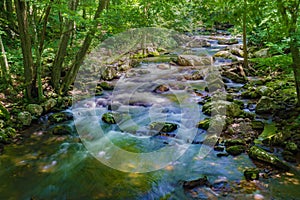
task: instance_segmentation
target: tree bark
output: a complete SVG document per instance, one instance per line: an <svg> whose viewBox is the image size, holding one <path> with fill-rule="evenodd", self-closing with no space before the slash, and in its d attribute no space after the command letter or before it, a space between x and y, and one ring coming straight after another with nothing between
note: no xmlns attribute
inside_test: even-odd
<svg viewBox="0 0 300 200"><path fill-rule="evenodd" d="M71 84L74 82L79 69L84 59L91 44L94 37L95 32L96 34L96 29L98 25L97 20L99 19L100 15L104 9L108 6L109 0L101 0L98 5L97 10L94 16L94 19L95 23L88 33L79 51L76 55L74 62L71 65L71 67L64 79L62 85L60 92L65 93L69 90Z"/></svg>
<svg viewBox="0 0 300 200"><path fill-rule="evenodd" d="M4 78L5 82L10 84L11 83L11 79L9 71L9 65L7 60L6 53L3 43L2 38L0 33L0 45L1 51L0 55L1 55L0 61L1 71L1 77Z"/></svg>
<svg viewBox="0 0 300 200"><path fill-rule="evenodd" d="M295 0L291 2L292 4L286 7L282 0L277 0L278 10L281 15L287 34L290 38L290 47L292 58L293 63L292 64L294 75L296 87L297 95L297 106L300 107L300 52L299 45L300 41L299 40L299 36L297 35L298 31L298 26L297 24L299 16L299 12L300 0Z"/></svg>
<svg viewBox="0 0 300 200"><path fill-rule="evenodd" d="M25 80L26 93L26 97L29 101L33 101L34 97L36 97L36 92L35 81L36 71L34 68L32 54L32 46L31 39L29 31L28 19L28 15L26 7L26 2L22 0L15 0L15 5L20 36L21 44L23 59L24 72Z"/></svg>
<svg viewBox="0 0 300 200"><path fill-rule="evenodd" d="M74 20L68 19L65 24L64 31L60 39L59 47L54 60L52 70L51 78L51 82L56 92L59 92L60 87L61 73L64 60L65 57L67 53L67 49L69 41L71 34L71 32L73 28ZM72 11L76 11L78 4L79 1L77 0L73 0L69 2L69 9Z"/></svg>
<svg viewBox="0 0 300 200"><path fill-rule="evenodd" d="M243 49L244 57L243 55L244 59L244 67L247 68L248 68L248 59L247 42L247 29L246 25L247 21L247 0L244 0L244 4L243 21Z"/></svg>

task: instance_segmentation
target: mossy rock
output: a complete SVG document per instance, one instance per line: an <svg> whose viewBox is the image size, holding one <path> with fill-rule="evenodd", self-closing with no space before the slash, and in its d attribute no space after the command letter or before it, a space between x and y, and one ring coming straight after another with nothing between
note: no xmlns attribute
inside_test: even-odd
<svg viewBox="0 0 300 200"><path fill-rule="evenodd" d="M74 119L73 118L73 117L72 113L66 112L58 112L60 113L55 113L49 116L48 121L52 124L54 124L64 122L70 120Z"/></svg>
<svg viewBox="0 0 300 200"><path fill-rule="evenodd" d="M43 106L45 112L48 112L52 109L57 105L57 101L55 99L51 98L47 100L43 103L42 107Z"/></svg>
<svg viewBox="0 0 300 200"><path fill-rule="evenodd" d="M288 166L284 163L277 157L256 146L252 146L249 150L248 154L251 159L252 157L252 159L267 163L281 169L285 170L289 170L289 166Z"/></svg>
<svg viewBox="0 0 300 200"><path fill-rule="evenodd" d="M10 114L6 108L0 103L0 119L4 119L9 120L10 118Z"/></svg>
<svg viewBox="0 0 300 200"><path fill-rule="evenodd" d="M202 108L202 111L204 114L211 115L212 113L217 114L225 114L226 112L226 116L233 118L236 117L242 117L240 116L244 113L243 112L238 104L232 102L220 100L220 101L209 102L204 104Z"/></svg>
<svg viewBox="0 0 300 200"><path fill-rule="evenodd" d="M26 106L26 110L32 114L32 115L37 117L41 116L41 115L43 112L43 107L37 104L30 104Z"/></svg>
<svg viewBox="0 0 300 200"><path fill-rule="evenodd" d="M225 139L224 145L227 147L239 145L245 145L246 144L244 140L240 139L227 139L226 141Z"/></svg>
<svg viewBox="0 0 300 200"><path fill-rule="evenodd" d="M104 113L102 116L102 121L103 121L108 124L115 124L121 121L122 117L121 114L112 112L106 112L108 113Z"/></svg>
<svg viewBox="0 0 300 200"><path fill-rule="evenodd" d="M72 127L70 125L64 124L60 124L62 125L58 125L54 127L51 129L51 133L54 135L71 135L73 131Z"/></svg>
<svg viewBox="0 0 300 200"><path fill-rule="evenodd" d="M296 143L292 142L287 142L285 146L285 150L295 153L298 152L298 147Z"/></svg>
<svg viewBox="0 0 300 200"><path fill-rule="evenodd" d="M245 152L246 148L246 147L241 145L237 145L235 146L231 146L226 148L226 152L227 152L231 155L236 156L241 154Z"/></svg>
<svg viewBox="0 0 300 200"><path fill-rule="evenodd" d="M18 119L21 124L25 126L29 126L30 125L32 121L32 117L31 113L27 111L22 111L24 112L20 112L18 115Z"/></svg>
<svg viewBox="0 0 300 200"><path fill-rule="evenodd" d="M205 118L205 119L197 123L199 124L197 124L198 128L200 128L206 130L209 128L210 122L210 118Z"/></svg>
<svg viewBox="0 0 300 200"><path fill-rule="evenodd" d="M259 178L259 170L256 168L249 168L251 169L246 169L244 172L245 179L249 181L254 180L258 180Z"/></svg>
<svg viewBox="0 0 300 200"><path fill-rule="evenodd" d="M263 130L265 125L262 121L255 120L251 122L251 127L254 129Z"/></svg>
<svg viewBox="0 0 300 200"><path fill-rule="evenodd" d="M161 132L166 132L166 133L175 131L178 127L178 125L173 123L165 122L152 122L150 125L150 129L153 130L155 130Z"/></svg>
<svg viewBox="0 0 300 200"><path fill-rule="evenodd" d="M108 82L105 81L98 84L98 86L99 86L104 90L113 90L114 89L114 85Z"/></svg>
<svg viewBox="0 0 300 200"><path fill-rule="evenodd" d="M272 114L274 111L279 109L279 107L274 100L274 99L264 96L263 95L257 103L255 110L257 114Z"/></svg>

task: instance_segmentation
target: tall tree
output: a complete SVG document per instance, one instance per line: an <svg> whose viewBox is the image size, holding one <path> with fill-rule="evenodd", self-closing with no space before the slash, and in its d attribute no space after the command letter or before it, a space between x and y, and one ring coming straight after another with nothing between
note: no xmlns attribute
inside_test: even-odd
<svg viewBox="0 0 300 200"><path fill-rule="evenodd" d="M293 61L292 67L293 67L297 93L298 106L300 106L300 49L300 36L298 28L298 24L300 0L277 0L277 7L282 19L282 22L285 28L286 32L286 33L290 39L290 43L289 43Z"/></svg>
<svg viewBox="0 0 300 200"><path fill-rule="evenodd" d="M34 67L32 52L32 42L31 37L29 32L29 28L27 3L23 0L14 0L15 6L18 24L20 41L21 41L21 45L23 58L24 73L25 79L26 92L26 96L29 101L33 101L37 95L35 79L36 81L36 70Z"/></svg>
<svg viewBox="0 0 300 200"><path fill-rule="evenodd" d="M70 69L67 73L63 80L61 88L60 87L60 92L65 93L69 90L70 85L74 82L79 69L88 51L93 39L99 24L98 21L102 12L108 7L109 1L110 0L100 0L98 4L97 9L95 13L93 21L94 21L93 25L90 29L85 38L83 43L71 65Z"/></svg>

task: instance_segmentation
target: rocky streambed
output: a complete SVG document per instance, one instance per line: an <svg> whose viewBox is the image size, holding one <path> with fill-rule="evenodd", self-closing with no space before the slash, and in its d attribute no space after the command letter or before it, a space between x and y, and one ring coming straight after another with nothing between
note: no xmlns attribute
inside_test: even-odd
<svg viewBox="0 0 300 200"><path fill-rule="evenodd" d="M238 39L227 36L186 36L180 39L183 51L173 52L148 46L145 51L136 51L132 57L119 59L118 63L101 69L101 80L93 83L94 79L76 82L81 86L75 84L73 106L63 112L47 114L40 119L40 124L24 132L22 145L14 144L8 145L0 156L1 178L0 197L7 199L166 199L297 199L300 195L297 189L300 183L299 172L299 125L296 121L300 111L294 108L295 99L293 95L292 80L288 78L282 80L271 74L258 78L256 69L242 67L242 48ZM29 114L38 115L38 109L27 108ZM148 154L155 152L159 154Z"/></svg>

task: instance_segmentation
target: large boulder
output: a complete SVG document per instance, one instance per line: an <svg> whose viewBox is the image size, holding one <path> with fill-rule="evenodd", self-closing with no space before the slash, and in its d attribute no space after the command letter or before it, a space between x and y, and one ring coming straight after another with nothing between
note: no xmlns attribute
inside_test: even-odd
<svg viewBox="0 0 300 200"><path fill-rule="evenodd" d="M25 126L29 126L30 125L32 120L32 116L30 112L26 111L22 112L21 111L18 115L18 119L21 123L21 124Z"/></svg>
<svg viewBox="0 0 300 200"><path fill-rule="evenodd" d="M278 107L276 103L275 103L273 99L265 96L262 96L258 102L257 103L255 110L257 114L269 114L273 113L277 108L278 110Z"/></svg>
<svg viewBox="0 0 300 200"><path fill-rule="evenodd" d="M289 166L288 166L284 163L277 157L256 146L252 146L249 150L248 154L250 158L267 163L274 166L284 170L289 170Z"/></svg>
<svg viewBox="0 0 300 200"><path fill-rule="evenodd" d="M230 60L237 61L238 60L237 57L228 51L221 51L217 52L215 55L214 53L214 57L219 57L227 59L232 59Z"/></svg>
<svg viewBox="0 0 300 200"><path fill-rule="evenodd" d="M230 49L230 52L234 55L241 57L245 56L244 55L244 54L243 50L240 49L236 47L234 47Z"/></svg>
<svg viewBox="0 0 300 200"><path fill-rule="evenodd" d="M177 61L179 65L184 66L198 66L211 65L213 61L211 56L204 56L188 55L179 55Z"/></svg>
<svg viewBox="0 0 300 200"><path fill-rule="evenodd" d="M218 44L225 45L227 45L238 44L238 40L235 38L219 38L218 40Z"/></svg>
<svg viewBox="0 0 300 200"><path fill-rule="evenodd" d="M43 107L37 104L30 104L26 106L26 110L32 114L32 115L37 117L41 116L41 115L43 112Z"/></svg>

